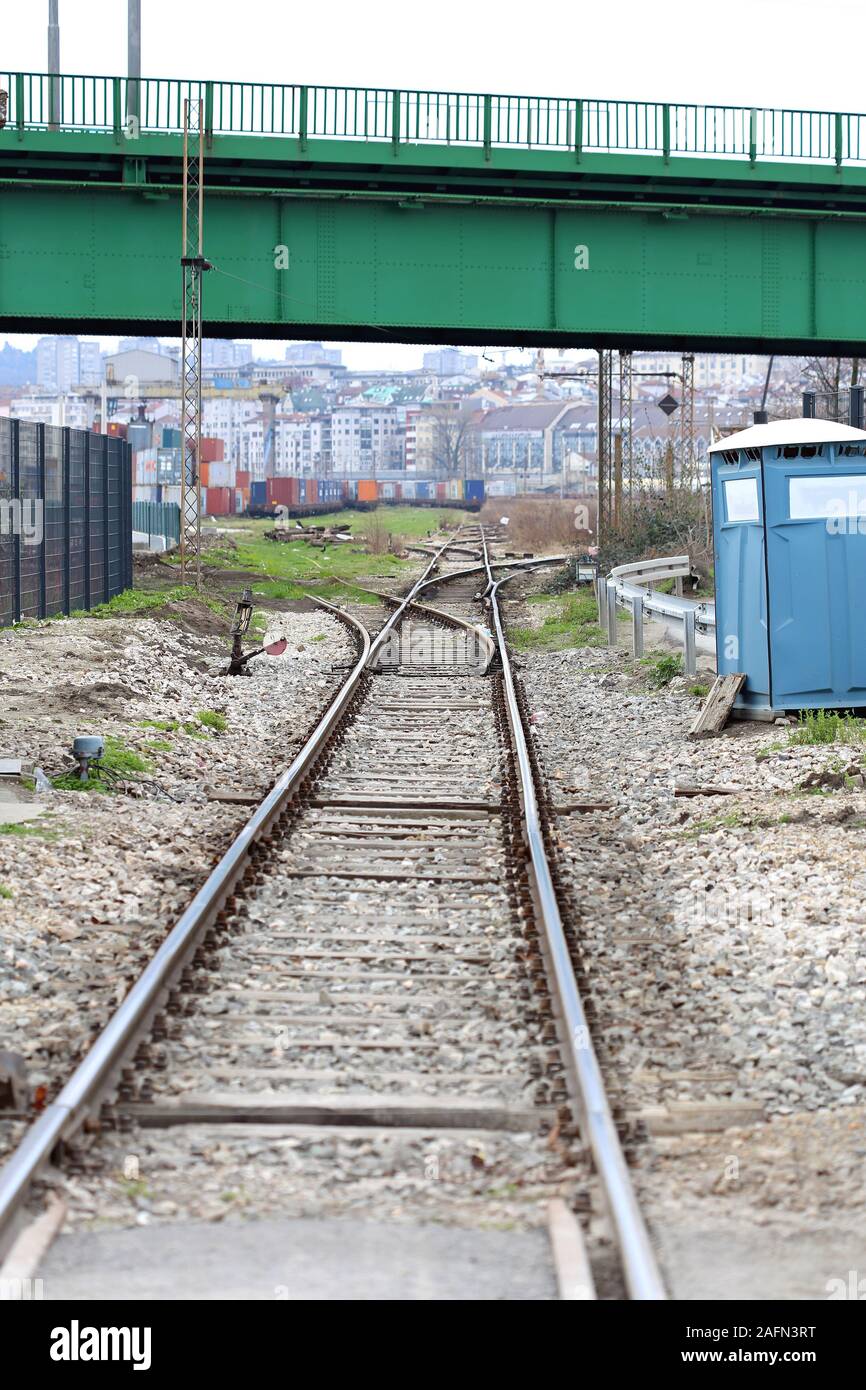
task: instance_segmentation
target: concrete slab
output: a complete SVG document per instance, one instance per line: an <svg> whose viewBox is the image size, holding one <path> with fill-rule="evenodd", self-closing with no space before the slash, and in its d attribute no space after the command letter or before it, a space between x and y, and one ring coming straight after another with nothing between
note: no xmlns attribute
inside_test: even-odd
<svg viewBox="0 0 866 1390"><path fill-rule="evenodd" d="M526 1232L466 1230L432 1225L392 1225L351 1219L283 1218L272 1221L174 1224L60 1235L39 1269L46 1299L370 1301L534 1301L558 1299L556 1280L546 1229Z"/></svg>
<svg viewBox="0 0 866 1390"><path fill-rule="evenodd" d="M666 1220L656 1224L663 1270L672 1298L679 1300L827 1300L832 1292L841 1297L840 1289L849 1287L849 1271L866 1271L866 1225L862 1220L842 1227L831 1222L813 1226L793 1220L787 1223L761 1222L725 1223L716 1227L703 1227L697 1222L679 1225Z"/></svg>
<svg viewBox="0 0 866 1390"><path fill-rule="evenodd" d="M17 824L37 818L49 808L47 802L34 797L33 793L12 779L2 778L0 782L0 824Z"/></svg>

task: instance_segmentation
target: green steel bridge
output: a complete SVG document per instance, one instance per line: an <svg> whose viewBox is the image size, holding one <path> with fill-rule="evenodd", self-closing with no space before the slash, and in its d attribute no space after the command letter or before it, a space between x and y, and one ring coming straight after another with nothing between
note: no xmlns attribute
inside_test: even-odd
<svg viewBox="0 0 866 1390"><path fill-rule="evenodd" d="M446 342L862 353L866 342L866 114L378 89L0 72L6 117L0 134L0 323L5 331L177 332L181 313L180 240L183 102L199 102L205 151L205 254L214 268L205 281L205 327L208 334Z"/></svg>

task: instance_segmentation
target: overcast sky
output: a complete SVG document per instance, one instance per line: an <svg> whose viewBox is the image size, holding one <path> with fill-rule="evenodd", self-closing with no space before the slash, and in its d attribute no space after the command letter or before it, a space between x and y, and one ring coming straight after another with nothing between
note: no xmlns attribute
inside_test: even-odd
<svg viewBox="0 0 866 1390"><path fill-rule="evenodd" d="M142 67L145 75L422 88L852 110L865 110L862 92L866 7L861 0L724 0L720 3L675 0L659 5L633 0L590 5L579 0L483 4L441 0L418 7L403 0L326 0L318 5L271 0L142 0ZM116 74L126 71L126 0L60 0L61 68L67 72ZM28 0L26 5L7 6L2 65L13 70L45 71L47 0Z"/></svg>
<svg viewBox="0 0 866 1390"><path fill-rule="evenodd" d="M315 5L275 0L142 0L142 70L144 75L594 97L603 97L852 111L866 110L863 74L866 7L864 0L731 0L710 4L702 0L669 0L661 6L635 0L598 4L547 0L547 4L442 0L420 6L401 0L329 0ZM59 0L62 71L120 75L126 67L126 0ZM48 0L31 0L25 5L6 6L2 63L7 70L45 71ZM353 366L372 363L371 348L347 344L347 358ZM22 347L34 341L14 338Z"/></svg>

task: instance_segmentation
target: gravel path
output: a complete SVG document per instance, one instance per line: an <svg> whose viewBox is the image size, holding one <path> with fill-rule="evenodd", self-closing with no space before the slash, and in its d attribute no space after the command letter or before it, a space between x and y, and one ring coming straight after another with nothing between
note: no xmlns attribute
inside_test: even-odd
<svg viewBox="0 0 866 1390"><path fill-rule="evenodd" d="M114 736L153 768L119 795L53 790L36 799L47 807L42 817L0 834L0 1036L3 1048L25 1058L31 1085L44 1085L52 1095L111 1012L193 892L251 812L250 808L207 800L215 787L261 796L289 761L344 674L334 664L350 661L355 651L347 630L327 613L269 613L269 639L284 630L290 646L282 657L254 660L249 678L225 678L226 638L179 629L174 623L148 618L56 621L0 634L0 757L20 757L43 767L49 777L67 770L72 737L82 732ZM224 716L224 730L200 721L202 711ZM0 1146L12 1141L15 1125L0 1121Z"/></svg>
<svg viewBox="0 0 866 1390"><path fill-rule="evenodd" d="M866 798L859 786L861 750L841 745L789 745L790 728L733 722L719 738L695 742L685 736L698 704L681 677L660 693L647 689L647 667L634 664L624 651L599 648L522 655L519 660L554 801L567 802L574 791L610 803L610 811L558 817L561 847L582 917L580 930L607 1066L631 1116L642 1115L657 1135L644 1151L640 1184L662 1211L699 1197L728 1215L733 1205L821 1214L863 1206L866 1084L866 870ZM740 790L729 796L674 797L676 783L732 785ZM817 776L832 786L800 791L804 780ZM726 1125L721 1132L705 1133L708 1123Z"/></svg>

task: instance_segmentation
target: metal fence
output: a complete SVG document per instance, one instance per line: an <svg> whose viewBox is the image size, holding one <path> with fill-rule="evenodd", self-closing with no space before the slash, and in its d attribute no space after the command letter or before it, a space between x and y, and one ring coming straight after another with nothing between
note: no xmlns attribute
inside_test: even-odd
<svg viewBox="0 0 866 1390"><path fill-rule="evenodd" d="M329 138L452 145L570 151L579 159L583 151L655 154L666 158L683 155L810 162L858 163L866 161L866 116L862 113L559 97L244 82L0 72L0 90L8 93L7 127L21 135L26 128L113 132L118 141L146 132L177 132L182 129L184 100L201 101L204 133L298 137L303 149L308 139Z"/></svg>
<svg viewBox="0 0 866 1390"><path fill-rule="evenodd" d="M0 628L25 618L42 618L90 608L118 594L132 583L131 492L130 446L122 439L79 430L0 418Z"/></svg>
<svg viewBox="0 0 866 1390"><path fill-rule="evenodd" d="M135 501L132 505L132 530L147 536L149 546L155 537L163 538L167 549L180 545L180 507L174 503L164 503L145 501Z"/></svg>

